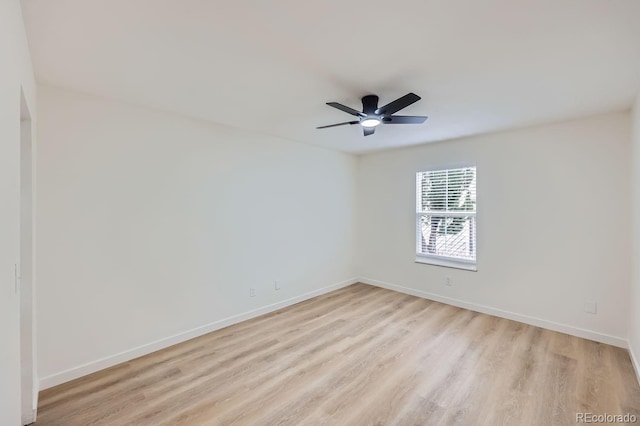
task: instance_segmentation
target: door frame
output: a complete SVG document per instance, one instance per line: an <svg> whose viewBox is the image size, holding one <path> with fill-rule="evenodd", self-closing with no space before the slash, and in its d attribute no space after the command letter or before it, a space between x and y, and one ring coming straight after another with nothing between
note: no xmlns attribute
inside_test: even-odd
<svg viewBox="0 0 640 426"><path fill-rule="evenodd" d="M20 113L20 236L20 256L17 268L20 310L20 346L21 376L21 419L23 425L33 423L36 419L37 410L38 390L36 367L35 296L35 279L34 210L34 177L35 173L33 129L30 110L22 89L21 90Z"/></svg>

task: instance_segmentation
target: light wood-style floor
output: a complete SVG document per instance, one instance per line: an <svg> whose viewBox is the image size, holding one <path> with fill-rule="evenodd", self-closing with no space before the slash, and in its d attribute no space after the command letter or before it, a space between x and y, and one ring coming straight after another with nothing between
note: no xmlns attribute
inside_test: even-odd
<svg viewBox="0 0 640 426"><path fill-rule="evenodd" d="M45 391L41 394L37 426L52 425L357 425L575 425L576 412L620 414L631 413L640 417L640 390L626 350L362 284L357 284L249 321L247 321Z"/></svg>

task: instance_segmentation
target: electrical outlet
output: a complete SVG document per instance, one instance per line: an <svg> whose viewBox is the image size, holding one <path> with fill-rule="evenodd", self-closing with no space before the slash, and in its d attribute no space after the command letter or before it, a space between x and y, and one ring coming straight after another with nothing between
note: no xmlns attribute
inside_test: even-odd
<svg viewBox="0 0 640 426"><path fill-rule="evenodd" d="M446 276L445 279L445 285L450 286L452 286L452 280L450 276Z"/></svg>
<svg viewBox="0 0 640 426"><path fill-rule="evenodd" d="M274 283L274 289L277 291L281 289L281 284L279 280L275 280Z"/></svg>
<svg viewBox="0 0 640 426"><path fill-rule="evenodd" d="M594 301L586 301L584 304L584 310L586 313L595 314L597 313L597 303Z"/></svg>
<svg viewBox="0 0 640 426"><path fill-rule="evenodd" d="M251 297L255 297L256 295L256 289L254 288L250 288L249 291L249 296Z"/></svg>

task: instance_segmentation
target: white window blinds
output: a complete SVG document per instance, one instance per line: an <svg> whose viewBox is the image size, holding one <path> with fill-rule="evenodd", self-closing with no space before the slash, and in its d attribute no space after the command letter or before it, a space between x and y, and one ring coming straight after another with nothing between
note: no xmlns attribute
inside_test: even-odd
<svg viewBox="0 0 640 426"><path fill-rule="evenodd" d="M475 264L476 258L476 167L471 167L418 172L416 176L416 217L417 239L416 252L419 257L433 257Z"/></svg>

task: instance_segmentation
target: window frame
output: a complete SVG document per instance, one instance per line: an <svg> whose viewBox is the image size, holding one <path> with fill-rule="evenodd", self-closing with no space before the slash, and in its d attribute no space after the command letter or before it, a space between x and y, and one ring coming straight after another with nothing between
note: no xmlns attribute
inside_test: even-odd
<svg viewBox="0 0 640 426"><path fill-rule="evenodd" d="M415 210L415 263L427 264L432 265L472 271L477 271L478 247L477 240L478 228L477 211L478 211L477 166L475 163L457 163L455 164L442 164L416 170L414 175L415 185L414 191L415 195L414 212ZM476 176L476 208L474 212L464 211L458 212L433 212L434 215L449 217L462 217L473 216L475 219L475 260L464 259L434 254L426 254L420 252L421 244L421 218L425 213L418 210L422 199L422 194L418 182L418 174L430 172L452 170L471 167L475 168Z"/></svg>

